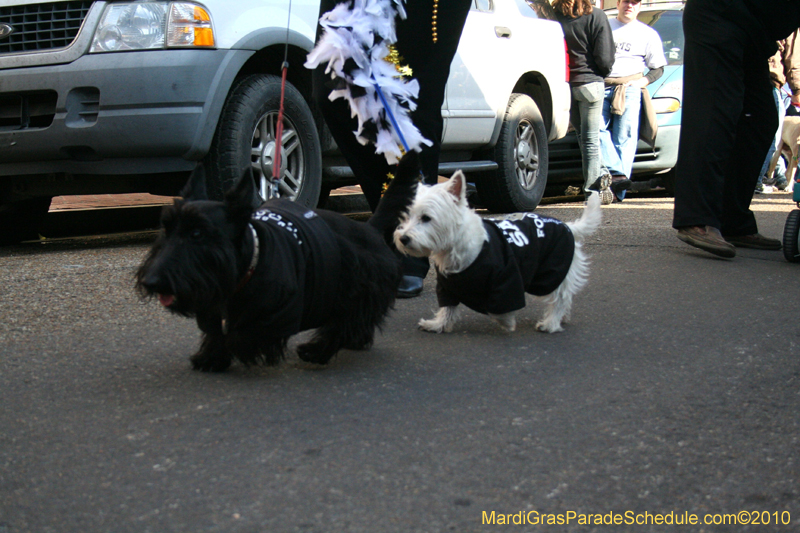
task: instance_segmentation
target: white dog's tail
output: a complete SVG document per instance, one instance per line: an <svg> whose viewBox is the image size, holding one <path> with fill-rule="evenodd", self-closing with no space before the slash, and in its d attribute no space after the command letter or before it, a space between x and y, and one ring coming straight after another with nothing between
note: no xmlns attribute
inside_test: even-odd
<svg viewBox="0 0 800 533"><path fill-rule="evenodd" d="M581 241L595 232L602 221L600 194L592 193L589 198L582 215L579 219L572 222L568 222L567 224L577 240Z"/></svg>

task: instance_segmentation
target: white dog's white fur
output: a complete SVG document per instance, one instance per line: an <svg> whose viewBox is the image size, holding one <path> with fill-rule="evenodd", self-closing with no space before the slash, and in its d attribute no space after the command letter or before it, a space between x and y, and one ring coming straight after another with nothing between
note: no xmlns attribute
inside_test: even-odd
<svg viewBox="0 0 800 533"><path fill-rule="evenodd" d="M475 261L488 237L481 218L475 211L469 208L466 198L466 179L460 170L447 182L432 186L419 185L413 202L394 234L395 245L403 253L418 257L429 257L443 275L459 273L471 265ZM588 259L582 249L582 241L597 229L601 220L600 195L592 194L580 219L566 223L575 237L574 255L568 273L556 290L542 298L547 306L543 317L536 325L538 330L550 333L562 331L562 321L569 318L573 296L588 282L589 266ZM457 321L457 307L440 307L434 318L427 320L423 319L418 323L421 329L432 332L450 332ZM515 312L500 315L492 314L488 315L509 331L514 331L516 324Z"/></svg>

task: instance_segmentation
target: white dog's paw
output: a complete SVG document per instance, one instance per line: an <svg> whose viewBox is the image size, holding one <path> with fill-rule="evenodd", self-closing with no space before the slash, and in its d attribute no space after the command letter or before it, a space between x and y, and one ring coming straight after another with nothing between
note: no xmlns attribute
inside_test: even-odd
<svg viewBox="0 0 800 533"><path fill-rule="evenodd" d="M426 331L436 333L450 332L450 328L447 328L443 322L436 318L431 319L421 319L418 324L420 329Z"/></svg>
<svg viewBox="0 0 800 533"><path fill-rule="evenodd" d="M563 328L560 323L549 321L543 320L536 323L536 330L547 333L554 333L563 331Z"/></svg>
<svg viewBox="0 0 800 533"><path fill-rule="evenodd" d="M510 332L514 332L516 328L516 319L514 313L509 313L500 315L490 314L489 316L501 326L505 331Z"/></svg>

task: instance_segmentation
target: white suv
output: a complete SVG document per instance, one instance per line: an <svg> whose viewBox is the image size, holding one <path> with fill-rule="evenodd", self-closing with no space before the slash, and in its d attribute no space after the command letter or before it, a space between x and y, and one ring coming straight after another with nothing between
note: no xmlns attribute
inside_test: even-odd
<svg viewBox="0 0 800 533"><path fill-rule="evenodd" d="M67 1L5 0L0 9L0 242L14 242L32 235L55 195L130 192L176 195L199 160L213 168L210 193L215 196L249 164L262 176L270 176L280 87L280 70L287 41L289 62L284 133L281 195L312 206L331 188L354 182L311 103L310 73L302 66L315 38L318 0L206 0L199 2L71 0ZM542 197L547 175L547 143L566 134L570 101L562 31L558 23L539 19L523 0L475 0L453 66L442 111L445 119L441 173L463 168L474 177L482 203L494 211L532 210Z"/></svg>

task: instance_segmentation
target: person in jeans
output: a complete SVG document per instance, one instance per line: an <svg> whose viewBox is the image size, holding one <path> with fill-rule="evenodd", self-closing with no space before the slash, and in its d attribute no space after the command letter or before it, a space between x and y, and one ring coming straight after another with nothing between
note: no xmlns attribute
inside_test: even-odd
<svg viewBox="0 0 800 533"><path fill-rule="evenodd" d="M576 132L582 156L582 166L584 182L584 192L587 196L595 192L600 193L602 204L610 204L614 199L609 187L612 178L604 171L601 159L599 138L604 90L604 78L610 73L615 57L613 37L607 16L600 9L594 10L590 0L553 0L553 7L564 33L569 59L570 84L572 97L570 113L570 121Z"/></svg>
<svg viewBox="0 0 800 533"><path fill-rule="evenodd" d="M767 62L777 49L777 41L784 39L800 26L800 2L781 0L688 0L683 17L685 41L683 101L681 133L676 171L673 228L678 230L678 238L690 245L721 257L735 258L736 246L779 251L782 242L760 235L750 204L760 169L775 133L777 116Z"/></svg>
<svg viewBox="0 0 800 533"><path fill-rule="evenodd" d="M641 100L641 92L650 83L660 78L667 63L660 36L653 28L637 20L642 0L617 0L618 14L610 23L616 48L615 61L610 74L605 81L606 86L603 107L603 120L600 130L601 153L605 167L612 177L611 188L616 200L621 201L631 185L632 167L638 143ZM643 75L645 69L649 69L647 76Z"/></svg>

